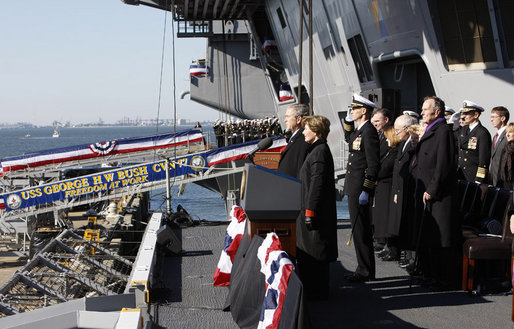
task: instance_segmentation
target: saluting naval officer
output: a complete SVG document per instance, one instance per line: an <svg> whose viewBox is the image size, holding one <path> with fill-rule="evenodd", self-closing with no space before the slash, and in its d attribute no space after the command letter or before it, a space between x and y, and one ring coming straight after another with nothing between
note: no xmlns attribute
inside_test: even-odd
<svg viewBox="0 0 514 329"><path fill-rule="evenodd" d="M484 109L480 106L466 99L463 103L463 107L460 112L463 126L460 130L458 145L458 179L464 179L467 181L480 183L485 182L488 172L491 155L491 136L487 129L481 125L479 118Z"/></svg>
<svg viewBox="0 0 514 329"><path fill-rule="evenodd" d="M377 131L369 121L373 109L377 107L374 103L355 93L350 108L344 123L345 140L349 145L349 154L343 194L348 195L348 205L352 227L352 232L358 265L354 273L344 277L351 282L364 282L375 279L375 262L373 246L373 235L370 218L370 203L376 183L376 179L379 169L379 139Z"/></svg>

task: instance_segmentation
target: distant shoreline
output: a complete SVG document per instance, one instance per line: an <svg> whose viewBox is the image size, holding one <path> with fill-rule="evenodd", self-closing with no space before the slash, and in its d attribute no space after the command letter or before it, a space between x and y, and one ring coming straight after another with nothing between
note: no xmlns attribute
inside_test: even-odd
<svg viewBox="0 0 514 329"><path fill-rule="evenodd" d="M90 125L72 126L60 127L60 129L88 128L123 128L128 127L126 128L141 127L157 127L156 125L120 125L112 124L110 125ZM11 126L0 126L0 129L54 129L54 126L34 126L15 125ZM196 123L192 123L188 124L176 125L176 127L192 127L196 125ZM203 126L211 126L215 124L212 122L208 122L200 124ZM171 125L159 125L158 127L169 127L171 128L175 126Z"/></svg>

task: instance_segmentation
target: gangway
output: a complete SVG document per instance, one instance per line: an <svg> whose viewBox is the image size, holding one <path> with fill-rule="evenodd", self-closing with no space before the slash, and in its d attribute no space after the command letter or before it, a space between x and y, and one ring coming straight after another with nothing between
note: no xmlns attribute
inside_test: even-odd
<svg viewBox="0 0 514 329"><path fill-rule="evenodd" d="M55 181L61 178L61 172L68 169L72 169L92 167L109 167L153 161L160 159L206 150L205 137L200 129L191 129L185 131L145 137L125 138L97 143L80 145L40 151L20 156L8 157L1 160L0 178L0 193L15 190L33 185Z"/></svg>
<svg viewBox="0 0 514 329"><path fill-rule="evenodd" d="M0 210L0 220L9 220L43 213L54 212L63 209L67 209L85 204L91 204L112 199L120 198L124 196L156 189L164 188L169 180L178 185L236 174L243 171L242 167L236 165L235 161L245 159L247 154L256 148L259 140L248 142L156 161L116 168L83 176L42 184L0 194L0 202L5 210ZM272 146L266 151L276 152L285 147L286 143L284 138L273 138Z"/></svg>

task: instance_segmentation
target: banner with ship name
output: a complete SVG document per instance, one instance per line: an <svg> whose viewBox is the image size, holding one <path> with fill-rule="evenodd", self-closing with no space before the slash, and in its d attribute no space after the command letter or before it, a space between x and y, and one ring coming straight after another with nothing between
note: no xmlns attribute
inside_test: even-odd
<svg viewBox="0 0 514 329"><path fill-rule="evenodd" d="M162 161L120 168L80 177L23 189L0 195L0 210L10 211L54 202L95 193L112 191L118 189L166 179L165 168L165 160ZM232 161L245 159L247 154L254 149L260 140L256 140L244 143L232 145L177 158L170 165L170 178L203 171L212 166ZM283 137L272 137L273 141L272 146L264 152L281 152L287 144Z"/></svg>
<svg viewBox="0 0 514 329"><path fill-rule="evenodd" d="M11 192L0 196L0 200L4 200L2 205L6 211L10 211L49 203L76 197L84 196L100 192L107 192L123 188L166 179L166 164L163 159L162 161L114 169L115 170L104 171L93 174L28 188ZM180 176L195 173L206 170L206 152L177 158L169 164L169 169L170 177Z"/></svg>

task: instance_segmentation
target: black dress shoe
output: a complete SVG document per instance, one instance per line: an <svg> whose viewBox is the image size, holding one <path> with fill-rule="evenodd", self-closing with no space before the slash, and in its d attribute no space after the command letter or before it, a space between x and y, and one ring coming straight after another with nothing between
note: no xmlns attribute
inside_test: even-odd
<svg viewBox="0 0 514 329"><path fill-rule="evenodd" d="M365 282L373 280L374 279L367 276L364 276L360 274L356 273L352 273L354 274L349 274L344 277L347 281L354 283L361 282Z"/></svg>
<svg viewBox="0 0 514 329"><path fill-rule="evenodd" d="M394 253L389 253L383 257L382 260L385 261L398 261L399 259L399 257L398 256L393 254Z"/></svg>
<svg viewBox="0 0 514 329"><path fill-rule="evenodd" d="M383 249L384 251L385 245L380 244L376 244L374 247L374 251L377 253L382 251Z"/></svg>
<svg viewBox="0 0 514 329"><path fill-rule="evenodd" d="M388 255L389 254L389 250L385 248L383 250L378 253L377 252L377 257L382 258Z"/></svg>

